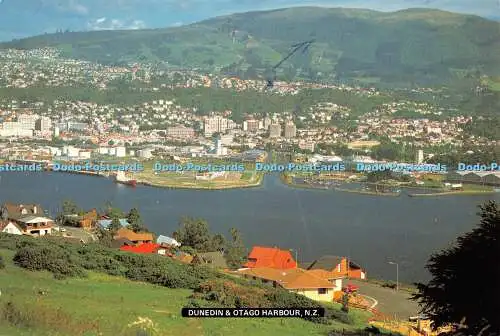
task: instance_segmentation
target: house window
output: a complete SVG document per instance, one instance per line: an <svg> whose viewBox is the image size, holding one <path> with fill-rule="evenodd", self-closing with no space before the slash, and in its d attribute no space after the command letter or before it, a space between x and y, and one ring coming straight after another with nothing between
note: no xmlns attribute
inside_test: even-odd
<svg viewBox="0 0 500 336"><path fill-rule="evenodd" d="M326 288L319 288L318 290L318 294L322 295L323 294L328 294L328 289Z"/></svg>

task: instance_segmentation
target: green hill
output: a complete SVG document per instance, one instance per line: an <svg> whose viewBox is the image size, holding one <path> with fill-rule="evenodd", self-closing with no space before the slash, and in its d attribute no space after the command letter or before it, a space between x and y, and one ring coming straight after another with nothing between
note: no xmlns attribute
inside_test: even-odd
<svg viewBox="0 0 500 336"><path fill-rule="evenodd" d="M368 82L382 82L392 84L420 84L441 83L469 73L482 73L490 75L500 75L500 23L475 16L451 13L437 10L412 9L388 13L368 10L308 7L241 13L211 19L187 26L175 28L131 31L112 31L50 34L0 44L4 48L31 48L47 46L55 46L61 48L66 56L107 63L146 62L167 62L172 65L210 70L219 69L239 75L252 77L262 75L287 54L292 44L309 39L317 40L308 52L296 54L283 64L280 75L287 77L295 76L318 79L356 80Z"/></svg>
<svg viewBox="0 0 500 336"><path fill-rule="evenodd" d="M164 336L185 335L280 335L326 335L331 327L297 319L287 319L286 324L279 319L185 319L180 316L181 307L188 305L191 291L184 289L173 289L129 281L123 278L96 273L90 273L86 279L75 278L57 282L49 272L32 272L21 269L8 262L6 269L0 270L0 286L2 293L0 300L0 335L19 336L25 335L52 336L79 335L160 335ZM1 254L12 257L13 254L1 249ZM150 323L132 325L142 319ZM143 328L150 331L146 334L138 332ZM12 302L11 309L7 310L7 302ZM14 319L17 311L23 314Z"/></svg>
<svg viewBox="0 0 500 336"><path fill-rule="evenodd" d="M368 312L352 309L347 313L341 312L339 304L327 303L321 305L302 296L280 289L228 275L201 265L186 265L168 258L155 255L142 255L117 251L97 244L83 245L71 243L56 237L33 238L0 233L0 335L38 335L42 336L75 335L145 335L261 335L326 335L333 330L344 330L356 333L367 326ZM323 306L327 311L327 316L320 318L266 319L223 319L219 318L187 319L180 316L182 307L314 307Z"/></svg>

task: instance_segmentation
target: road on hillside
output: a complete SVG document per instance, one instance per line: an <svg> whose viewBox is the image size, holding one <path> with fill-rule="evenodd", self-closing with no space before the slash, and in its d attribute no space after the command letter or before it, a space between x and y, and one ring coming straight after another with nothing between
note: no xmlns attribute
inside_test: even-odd
<svg viewBox="0 0 500 336"><path fill-rule="evenodd" d="M86 242L96 241L97 237L94 235L80 228L73 227L67 226L62 227L67 231L63 232L63 236L69 236L73 238L83 239Z"/></svg>
<svg viewBox="0 0 500 336"><path fill-rule="evenodd" d="M391 317L395 317L399 320L407 320L410 316L414 316L418 315L419 307L417 303L410 300L410 294L406 291L397 291L393 289L382 287L379 285L356 280L349 280L347 283L355 285L359 287L359 294L367 296L374 299L378 302L374 308L383 314Z"/></svg>

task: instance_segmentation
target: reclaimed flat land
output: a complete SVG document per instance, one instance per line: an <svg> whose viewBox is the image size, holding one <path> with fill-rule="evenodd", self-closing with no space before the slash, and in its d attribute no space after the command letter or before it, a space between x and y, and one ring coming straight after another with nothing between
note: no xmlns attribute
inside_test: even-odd
<svg viewBox="0 0 500 336"><path fill-rule="evenodd" d="M220 189L256 186L261 184L262 176L250 170L252 164L245 164L245 171L241 172L227 171L224 176L208 180L196 179L196 173L193 171L176 172L164 171L157 172L153 171L154 162L144 162L144 171L133 174L133 178L137 179L139 183L160 187L179 188L208 189ZM203 161L191 163L205 165L209 163L217 165L229 165L234 163L221 161ZM175 164L171 162L160 162L163 164Z"/></svg>
<svg viewBox="0 0 500 336"><path fill-rule="evenodd" d="M150 320L156 330L147 335L175 336L224 335L278 336L325 335L332 330L350 330L365 326L367 315L363 312L353 310L350 314L356 324L348 325L339 322L329 326L317 324L294 318L256 319L223 319L217 318L195 319L187 319L180 316L181 308L187 305L192 291L184 289L173 289L136 282L129 281L123 278L94 273L89 273L89 277L82 279L74 278L63 280L56 280L47 272L31 272L15 266L11 261L14 252L0 249L1 254L6 262L6 268L0 271L0 336L84 336L111 335L134 336L139 335L137 327L129 325L140 320ZM5 321L5 315L1 313L8 301L25 314L17 319L32 321L27 325L13 325Z"/></svg>

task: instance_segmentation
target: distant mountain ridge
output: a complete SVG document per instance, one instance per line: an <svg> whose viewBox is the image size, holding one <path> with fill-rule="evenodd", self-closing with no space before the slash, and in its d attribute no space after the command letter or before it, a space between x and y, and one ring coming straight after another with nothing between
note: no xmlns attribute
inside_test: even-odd
<svg viewBox="0 0 500 336"><path fill-rule="evenodd" d="M125 31L100 31L73 33L48 34L0 44L0 48L31 48L51 46L60 48L65 56L106 63L155 62L167 62L171 65L198 68L213 71L217 69L243 77L265 76L273 66L289 52L291 44L312 39L316 41L308 52L295 54L279 68L278 75L286 79L294 78L352 80L365 83L406 84L433 84L479 74L500 75L500 23L475 16L425 9L411 9L394 12L382 12L360 9L306 7L295 7L284 9L241 13L208 19L191 25L173 28Z"/></svg>

